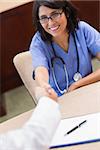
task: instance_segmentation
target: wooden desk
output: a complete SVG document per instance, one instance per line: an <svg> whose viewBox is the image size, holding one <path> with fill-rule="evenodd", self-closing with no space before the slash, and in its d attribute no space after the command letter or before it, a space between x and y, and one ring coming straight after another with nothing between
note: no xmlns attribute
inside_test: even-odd
<svg viewBox="0 0 100 150"><path fill-rule="evenodd" d="M99 112L100 112L100 82L97 82L97 83L86 86L74 91L63 96L59 99L59 104L60 102L61 108L62 118L75 116L79 116L92 113ZM0 125L0 133L3 133L9 130L18 128L22 126L28 119L31 115L32 111L33 110L26 112L22 114L21 115L7 121L1 124ZM68 147L60 149L58 150L99 150L100 148L100 142L98 142L96 143L87 144L81 145ZM12 123L15 122L16 122L16 124ZM55 148L54 150L56 150Z"/></svg>

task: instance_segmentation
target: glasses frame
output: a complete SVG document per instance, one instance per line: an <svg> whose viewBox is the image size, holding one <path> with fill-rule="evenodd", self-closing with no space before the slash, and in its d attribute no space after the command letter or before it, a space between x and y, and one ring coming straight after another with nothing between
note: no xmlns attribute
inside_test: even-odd
<svg viewBox="0 0 100 150"><path fill-rule="evenodd" d="M45 16L44 18L40 18L39 21L41 24L47 24L49 21L50 18L52 21L56 20L61 17L61 16L63 12L63 9L62 12L56 12L53 14L49 16ZM59 16L56 16L57 15Z"/></svg>

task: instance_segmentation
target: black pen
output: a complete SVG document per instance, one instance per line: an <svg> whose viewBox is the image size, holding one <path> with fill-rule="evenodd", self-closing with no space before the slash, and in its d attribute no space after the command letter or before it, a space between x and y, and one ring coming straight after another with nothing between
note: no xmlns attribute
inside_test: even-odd
<svg viewBox="0 0 100 150"><path fill-rule="evenodd" d="M73 128L63 135L66 136L66 135L71 133L80 127L82 126L80 125L84 125L82 124L86 123L86 120L85 120L78 125Z"/></svg>

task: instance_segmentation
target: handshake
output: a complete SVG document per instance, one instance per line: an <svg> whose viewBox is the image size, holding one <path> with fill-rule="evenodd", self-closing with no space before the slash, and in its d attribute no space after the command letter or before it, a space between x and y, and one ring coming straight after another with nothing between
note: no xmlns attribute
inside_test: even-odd
<svg viewBox="0 0 100 150"><path fill-rule="evenodd" d="M48 88L43 87L39 86L38 85L35 89L35 96L38 101L41 97L46 96L57 102L58 98L58 96L56 92L55 93L54 89L49 86L48 87Z"/></svg>

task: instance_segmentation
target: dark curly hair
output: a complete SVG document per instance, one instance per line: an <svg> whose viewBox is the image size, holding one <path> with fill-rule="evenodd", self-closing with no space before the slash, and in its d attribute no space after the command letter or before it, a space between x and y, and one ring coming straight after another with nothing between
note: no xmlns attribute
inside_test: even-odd
<svg viewBox="0 0 100 150"><path fill-rule="evenodd" d="M44 30L40 22L39 21L39 10L40 6L44 6L54 9L61 9L63 10L68 21L68 23L67 27L66 27L69 33L74 32L76 27L77 29L78 27L78 23L79 19L77 15L77 10L72 4L72 3L67 0L58 0L60 1L56 0L35 0L33 3L33 22L35 29L35 31L39 31L42 39L45 41L51 41L52 39L52 35L51 35Z"/></svg>

